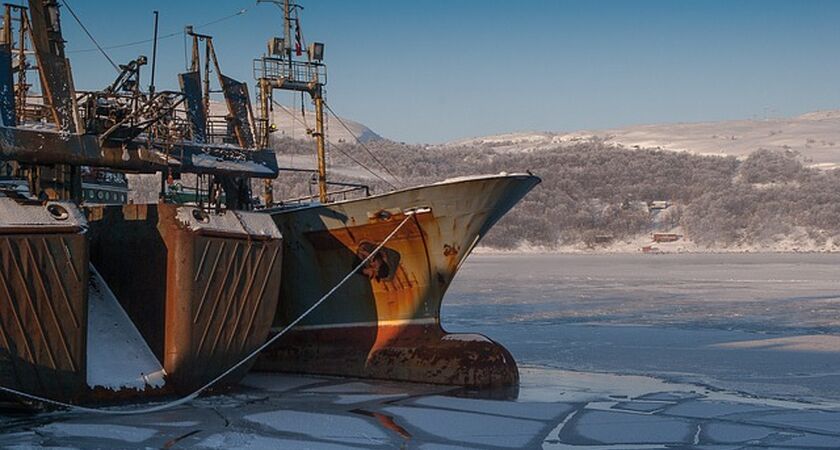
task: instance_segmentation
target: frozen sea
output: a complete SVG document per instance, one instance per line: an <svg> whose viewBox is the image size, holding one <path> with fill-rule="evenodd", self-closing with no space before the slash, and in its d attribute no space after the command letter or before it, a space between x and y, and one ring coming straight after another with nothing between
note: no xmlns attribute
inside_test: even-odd
<svg viewBox="0 0 840 450"><path fill-rule="evenodd" d="M438 386L305 376L253 374L232 392L204 397L184 407L147 415L124 416L60 413L29 415L0 413L0 446L7 448L366 448L456 449L461 448L628 449L669 448L736 449L761 448L840 448L840 254L694 254L684 255L474 255L464 265L445 300L442 315L445 329L455 332L481 332L509 348L519 363L522 382L518 393L465 392Z"/></svg>

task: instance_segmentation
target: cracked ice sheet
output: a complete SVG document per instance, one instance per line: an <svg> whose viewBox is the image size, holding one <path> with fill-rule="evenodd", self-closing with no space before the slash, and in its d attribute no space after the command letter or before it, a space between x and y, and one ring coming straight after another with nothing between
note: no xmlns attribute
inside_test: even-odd
<svg viewBox="0 0 840 450"><path fill-rule="evenodd" d="M306 412L290 410L278 410L244 416L245 420L257 423L281 432L290 433L297 433L307 435L308 439L314 439L339 442L347 444L364 445L376 445L390 442L390 437L378 427L362 418L335 414Z"/></svg>
<svg viewBox="0 0 840 450"><path fill-rule="evenodd" d="M195 445L198 448L221 449L254 450L275 449L294 449L341 450L351 448L362 448L360 447L349 447L343 444L337 444L276 438L261 436L251 433L232 432L213 434Z"/></svg>
<svg viewBox="0 0 840 450"><path fill-rule="evenodd" d="M239 383L245 386L269 392L285 392L322 383L328 380L315 377L301 377L289 375L279 376L277 374L259 373L250 373Z"/></svg>
<svg viewBox="0 0 840 450"><path fill-rule="evenodd" d="M520 367L521 386L519 394L519 401L549 402L585 402L601 400L613 400L634 398L656 393L704 391L701 387L669 382L651 377L631 375L621 375L610 373L596 373L534 367Z"/></svg>
<svg viewBox="0 0 840 450"><path fill-rule="evenodd" d="M777 413L763 415L751 419L751 422L763 424L779 426L796 430L803 430L832 433L840 435L840 411L786 411ZM840 441L837 446L840 447Z"/></svg>
<svg viewBox="0 0 840 450"><path fill-rule="evenodd" d="M41 445L25 444L18 444L16 445L11 445L1 447L5 450L41 450L45 449L54 450L80 450L75 447L53 446L46 447Z"/></svg>
<svg viewBox="0 0 840 450"><path fill-rule="evenodd" d="M717 443L745 443L762 439L772 434L777 433L777 431L769 428L763 427L740 424L724 423L711 423L702 427L702 432L705 437Z"/></svg>
<svg viewBox="0 0 840 450"><path fill-rule="evenodd" d="M741 414L750 415L780 411L778 408L774 408L758 405L733 402L723 402L703 400L687 401L666 409L666 414L674 416L678 416L694 418L713 418Z"/></svg>
<svg viewBox="0 0 840 450"><path fill-rule="evenodd" d="M525 419L544 420L554 420L566 415L573 410L575 406L559 403L531 403L475 399L440 396L422 397L414 401L414 405L471 412L501 416L507 416Z"/></svg>
<svg viewBox="0 0 840 450"><path fill-rule="evenodd" d="M96 423L53 423L37 428L38 433L42 435L48 435L56 437L67 437L90 438L104 439L134 443L141 443L153 437L157 434L157 430L123 425L119 425Z"/></svg>
<svg viewBox="0 0 840 450"><path fill-rule="evenodd" d="M541 441L543 435L551 429L552 424L538 421L495 416L491 415L420 407L395 406L382 408L382 411L399 419L398 423L414 435L418 430L444 441L453 441L458 444L515 448L524 448L533 441Z"/></svg>
<svg viewBox="0 0 840 450"><path fill-rule="evenodd" d="M583 411L574 423L573 433L588 439L605 444L691 444L696 426L689 421L652 415L645 415L605 411Z"/></svg>

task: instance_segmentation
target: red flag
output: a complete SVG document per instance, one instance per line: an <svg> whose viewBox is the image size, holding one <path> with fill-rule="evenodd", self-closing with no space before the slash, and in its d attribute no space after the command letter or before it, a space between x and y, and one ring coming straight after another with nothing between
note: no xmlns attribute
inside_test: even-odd
<svg viewBox="0 0 840 450"><path fill-rule="evenodd" d="M302 50L301 35L300 30L299 19L296 18L295 21L296 30L295 31L295 51L297 56L301 56L302 54Z"/></svg>

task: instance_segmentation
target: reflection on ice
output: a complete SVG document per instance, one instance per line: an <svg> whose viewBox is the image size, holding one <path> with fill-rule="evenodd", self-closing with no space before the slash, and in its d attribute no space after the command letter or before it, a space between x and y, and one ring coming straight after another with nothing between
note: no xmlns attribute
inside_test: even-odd
<svg viewBox="0 0 840 450"><path fill-rule="evenodd" d="M427 435L432 439L470 444L481 446L493 446L511 448L524 448L536 438L540 438L540 432L547 426L543 422L484 414L415 407L394 406L385 408L385 412L398 418L411 429Z"/></svg>
<svg viewBox="0 0 840 450"><path fill-rule="evenodd" d="M610 449L646 449L672 447L723 448L730 446L837 448L840 444L840 408L749 397L695 385L675 383L648 377L566 371L533 367L524 369L520 399L508 401L468 398L450 388L413 384L385 383L316 377L256 374L249 376L238 390L206 397L180 409L143 416L117 417L70 414L37 415L8 421L0 417L0 448L36 448L43 446L146 448L200 448L223 449L302 448L320 449L401 447L439 449L476 448Z"/></svg>
<svg viewBox="0 0 840 450"><path fill-rule="evenodd" d="M421 398L413 402L413 405L426 406L446 410L466 411L517 418L540 420L552 420L565 415L573 410L573 406L560 403L522 403L506 401L485 400L440 396L430 396Z"/></svg>
<svg viewBox="0 0 840 450"><path fill-rule="evenodd" d="M244 416L245 420L258 423L279 432L291 434L300 434L303 439L319 439L342 442L350 444L374 445L388 441L388 436L372 422L365 419L334 414L316 413L288 410L280 410Z"/></svg>

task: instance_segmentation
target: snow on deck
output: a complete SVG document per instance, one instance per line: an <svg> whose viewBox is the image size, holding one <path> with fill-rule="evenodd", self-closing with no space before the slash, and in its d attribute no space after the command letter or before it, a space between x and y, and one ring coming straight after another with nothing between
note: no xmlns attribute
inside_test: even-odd
<svg viewBox="0 0 840 450"><path fill-rule="evenodd" d="M0 196L0 227L28 227L32 226L43 227L77 227L84 228L88 225L85 217L78 208L72 202L50 202L43 206L38 204L32 205L23 205L11 198ZM49 212L52 206L53 213Z"/></svg>
<svg viewBox="0 0 840 450"><path fill-rule="evenodd" d="M196 208L184 206L177 209L176 218L192 231L207 230L235 234L247 234L253 236L262 236L273 239L282 239L281 234L270 215L259 213L252 213L226 210L219 212L208 212L204 214L195 214Z"/></svg>
<svg viewBox="0 0 840 450"><path fill-rule="evenodd" d="M120 305L112 292L92 265L89 289L87 350L88 354L87 369L87 382L90 387L103 387L114 390L127 389L143 390L147 387L159 388L165 384L164 378L165 372L145 341Z"/></svg>
<svg viewBox="0 0 840 450"><path fill-rule="evenodd" d="M229 160L202 153L198 153L191 156L191 161L193 166L201 168L226 171L235 171L246 172L251 174L274 175L274 171L262 164L257 162L244 160L242 161Z"/></svg>

